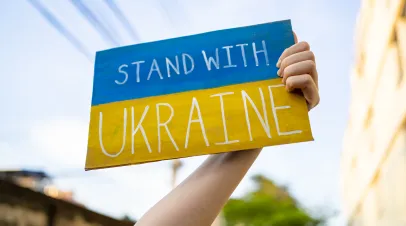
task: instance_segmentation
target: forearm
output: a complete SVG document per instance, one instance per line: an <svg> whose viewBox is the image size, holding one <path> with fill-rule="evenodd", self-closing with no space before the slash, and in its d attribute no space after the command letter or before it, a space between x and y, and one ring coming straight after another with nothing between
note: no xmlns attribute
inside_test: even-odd
<svg viewBox="0 0 406 226"><path fill-rule="evenodd" d="M209 157L200 167L183 182L145 214L138 223L137 226L153 226L157 225L178 226L191 226L189 225L203 226L210 225L214 220L220 211L251 166L259 154L261 149L255 149L214 155Z"/></svg>

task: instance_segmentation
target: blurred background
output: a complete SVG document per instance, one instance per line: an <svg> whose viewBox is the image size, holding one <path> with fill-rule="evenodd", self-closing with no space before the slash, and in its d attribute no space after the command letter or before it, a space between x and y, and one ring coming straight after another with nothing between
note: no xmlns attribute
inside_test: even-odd
<svg viewBox="0 0 406 226"><path fill-rule="evenodd" d="M309 113L315 142L265 148L214 224L218 226L253 225L301 225L406 226L406 17L405 0L214 0L159 0L141 1L119 0L0 0L0 225L58 226L63 225L133 225L143 214L197 167L206 157L199 157L84 172L95 52L114 47L284 19L292 19L293 27L299 38L310 43L318 64L321 104Z"/></svg>

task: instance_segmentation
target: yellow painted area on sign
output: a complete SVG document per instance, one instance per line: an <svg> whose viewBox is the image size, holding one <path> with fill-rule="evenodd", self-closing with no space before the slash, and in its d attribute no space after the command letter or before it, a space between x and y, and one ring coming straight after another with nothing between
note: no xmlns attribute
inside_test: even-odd
<svg viewBox="0 0 406 226"><path fill-rule="evenodd" d="M288 93L279 78L269 80L173 94L111 103L93 106L91 112L86 169L92 169L133 164L208 154L235 151L274 145L308 141L313 140L308 115L308 111L305 99L300 94Z"/></svg>

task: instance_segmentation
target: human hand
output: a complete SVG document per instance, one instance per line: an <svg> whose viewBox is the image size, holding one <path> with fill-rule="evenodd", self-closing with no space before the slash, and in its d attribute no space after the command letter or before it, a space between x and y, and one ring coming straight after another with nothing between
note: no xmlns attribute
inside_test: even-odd
<svg viewBox="0 0 406 226"><path fill-rule="evenodd" d="M307 102L309 111L316 106L317 106L320 100L318 88L318 76L316 68L315 57L313 53L310 49L310 45L306 42L298 42L296 35L294 32L295 44L285 50L281 55L276 66L279 67L278 76L282 77L282 81L287 91L291 92L297 90L301 90ZM219 154L216 156L219 158L227 159L226 156L231 157L239 156L242 158L247 159L251 157L249 162L251 165L262 149L261 147L256 149L251 149L248 151L231 152Z"/></svg>
<svg viewBox="0 0 406 226"><path fill-rule="evenodd" d="M279 69L277 73L279 77L282 77L282 81L285 86L287 91L291 92L295 90L301 90L307 102L308 107L309 111L313 108L318 105L320 99L318 87L318 74L316 68L315 57L313 53L310 49L310 45L306 42L298 42L296 34L294 33L295 40L295 44L288 48L284 50L279 59L276 65Z"/></svg>

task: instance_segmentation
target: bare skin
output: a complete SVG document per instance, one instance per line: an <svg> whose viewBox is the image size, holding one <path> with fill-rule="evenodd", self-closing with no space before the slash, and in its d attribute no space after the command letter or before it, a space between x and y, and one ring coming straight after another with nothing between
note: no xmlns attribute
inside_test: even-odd
<svg viewBox="0 0 406 226"><path fill-rule="evenodd" d="M153 207L137 222L137 226L206 226L210 226L225 204L233 192L241 181L260 153L263 148L212 155L184 181L161 200ZM305 42L298 42L295 34L295 44L284 51L280 57L277 66L279 69L278 73L286 87L287 92L295 90L301 90L307 101L309 110L318 105L320 99L318 89L318 77L314 55L310 48L309 44Z"/></svg>

